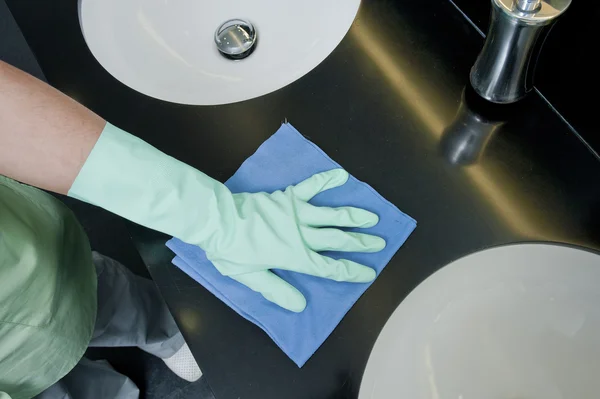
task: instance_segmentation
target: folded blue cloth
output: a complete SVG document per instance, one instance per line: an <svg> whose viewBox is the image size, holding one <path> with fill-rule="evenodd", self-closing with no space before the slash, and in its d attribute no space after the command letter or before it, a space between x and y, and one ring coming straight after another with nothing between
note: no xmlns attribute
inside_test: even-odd
<svg viewBox="0 0 600 399"><path fill-rule="evenodd" d="M298 289L306 297L307 307L301 314L287 311L269 302L257 293L218 272L199 247L187 244L175 238L166 243L177 256L173 259L173 263L245 318L262 328L284 352L300 367L312 356L370 284L342 283L289 271L272 270L278 275ZM278 131L261 145L254 155L248 158L226 184L232 192L272 192L300 182L317 173L340 167L314 144L306 139L289 124L284 124ZM334 258L343 257L374 268L378 275L415 228L416 221L402 212L382 197L370 186L351 177L345 185L319 194L311 201L312 205L333 207L350 206L363 208L378 214L381 220L375 227L361 231L382 237L387 241L386 249L377 253L326 253Z"/></svg>

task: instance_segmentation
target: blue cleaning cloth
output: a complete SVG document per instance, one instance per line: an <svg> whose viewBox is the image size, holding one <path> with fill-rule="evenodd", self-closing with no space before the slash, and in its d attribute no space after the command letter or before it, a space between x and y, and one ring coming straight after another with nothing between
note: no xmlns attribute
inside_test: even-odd
<svg viewBox="0 0 600 399"><path fill-rule="evenodd" d="M342 283L289 271L272 270L279 276L294 286L306 297L307 307L302 313L294 313L283 309L266 300L259 294L218 272L200 248L173 238L166 245L177 255L172 262L246 319L262 328L284 352L300 367L312 356L370 284ZM278 131L261 145L254 155L248 158L226 184L232 192L272 192L296 184L317 173L341 167L314 144L306 139L290 124L284 124ZM358 207L377 213L381 220L375 227L359 231L383 237L388 245L383 251L376 253L325 253L330 256L346 258L374 268L378 275L416 227L416 221L402 212L368 185L351 176L346 185L319 194L311 201L312 205L333 207L346 206Z"/></svg>

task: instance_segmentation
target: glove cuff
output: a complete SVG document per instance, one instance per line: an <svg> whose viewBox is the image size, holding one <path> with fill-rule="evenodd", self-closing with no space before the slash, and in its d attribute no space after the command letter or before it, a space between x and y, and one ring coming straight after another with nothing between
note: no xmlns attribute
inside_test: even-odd
<svg viewBox="0 0 600 399"><path fill-rule="evenodd" d="M188 243L202 246L206 242L213 239L223 224L223 216L232 214L227 210L235 207L232 194L224 185L199 171L167 155L140 139L108 123L102 133L68 192L68 196L99 206L134 222L179 238Z"/></svg>

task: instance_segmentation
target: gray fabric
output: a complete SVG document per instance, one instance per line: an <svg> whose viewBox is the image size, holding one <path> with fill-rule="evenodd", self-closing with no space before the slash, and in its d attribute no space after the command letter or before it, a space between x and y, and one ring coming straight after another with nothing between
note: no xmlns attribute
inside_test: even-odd
<svg viewBox="0 0 600 399"><path fill-rule="evenodd" d="M61 380L36 397L38 399L106 399L110 398L119 399L135 399L139 398L139 390L135 384L127 377L119 373L112 368L109 363L103 360L94 361L84 358L75 366L75 368Z"/></svg>
<svg viewBox="0 0 600 399"><path fill-rule="evenodd" d="M153 282L134 274L118 262L94 252L93 259L98 274L98 307L96 324L93 336L89 346L94 347L129 347L136 346L149 353L161 358L168 358L184 345L184 340L166 306Z"/></svg>
<svg viewBox="0 0 600 399"><path fill-rule="evenodd" d="M184 340L153 282L135 275L122 265L114 260L94 252L93 258L98 278L98 307L96 324L93 336L89 346L96 347L117 347L136 346L149 353L162 358L168 358L183 346ZM83 358L74 369L61 380L36 397L38 399L135 399L139 397L139 390L129 378L117 372L105 361L93 361Z"/></svg>

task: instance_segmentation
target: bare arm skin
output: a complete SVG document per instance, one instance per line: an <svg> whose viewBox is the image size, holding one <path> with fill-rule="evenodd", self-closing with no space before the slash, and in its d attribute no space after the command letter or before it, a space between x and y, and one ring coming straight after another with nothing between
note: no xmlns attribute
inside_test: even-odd
<svg viewBox="0 0 600 399"><path fill-rule="evenodd" d="M0 61L0 174L31 185L62 194L67 193L105 126L106 121L91 111L55 89L30 75Z"/></svg>

